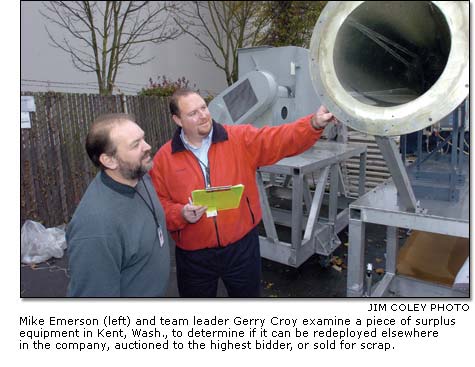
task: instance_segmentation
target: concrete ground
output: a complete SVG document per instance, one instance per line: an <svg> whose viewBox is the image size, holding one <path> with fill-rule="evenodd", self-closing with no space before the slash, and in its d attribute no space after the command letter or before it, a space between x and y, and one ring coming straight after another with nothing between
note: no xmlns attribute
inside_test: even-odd
<svg viewBox="0 0 475 367"><path fill-rule="evenodd" d="M268 260L262 258L262 297L320 298L345 297L346 293L347 259L347 228L340 233L342 244L335 251L331 262L326 266L322 266L321 260L318 255L314 255L298 268L294 268ZM21 278L21 298L28 298L36 297L47 298L65 297L68 282L67 255L67 250L61 259L51 259L46 262L33 266L20 264ZM380 271L384 269L385 233L384 227L376 225L367 225L367 243L366 260L373 263L374 269ZM172 269L167 297L178 297L174 259L172 250ZM220 284L218 291L218 297L227 297L225 287ZM282 227L278 229L280 234L284 236L290 236L290 229ZM374 280L375 283L383 276L375 271Z"/></svg>

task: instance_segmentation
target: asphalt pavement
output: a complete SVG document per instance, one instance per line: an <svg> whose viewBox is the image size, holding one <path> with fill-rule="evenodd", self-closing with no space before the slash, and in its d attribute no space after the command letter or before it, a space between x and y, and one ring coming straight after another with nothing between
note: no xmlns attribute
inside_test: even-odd
<svg viewBox="0 0 475 367"><path fill-rule="evenodd" d="M347 228L340 233L341 244L328 259L323 259L315 254L297 269L292 267L262 258L262 283L261 297L293 298L324 298L345 297L346 293L347 261ZM69 279L68 270L67 250L61 259L51 259L47 261L33 266L20 264L21 298L60 298L65 297ZM385 248L385 232L384 227L376 225L366 225L366 231L367 237L366 260L373 263L380 272L375 272L373 281L376 282L382 277L385 260L384 254ZM176 270L174 260L174 249L171 249L172 259L170 282L166 297L179 297L176 282ZM290 229L283 227L278 229L280 237L290 236ZM220 283L218 290L218 297L228 297L224 286Z"/></svg>

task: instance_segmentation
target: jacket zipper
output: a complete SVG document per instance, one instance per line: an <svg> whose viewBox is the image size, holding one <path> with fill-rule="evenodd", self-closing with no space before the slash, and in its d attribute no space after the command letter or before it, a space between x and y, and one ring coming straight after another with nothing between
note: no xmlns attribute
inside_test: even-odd
<svg viewBox="0 0 475 367"><path fill-rule="evenodd" d="M222 247L220 240L218 228L217 224L217 220L216 217L213 217L214 225L215 225L216 235L217 237L218 247Z"/></svg>
<svg viewBox="0 0 475 367"><path fill-rule="evenodd" d="M216 235L217 239L218 247L222 247L220 239L218 227L217 222L217 218L215 217L213 217L214 227L215 225ZM201 168L201 164L197 157L191 152L190 152L196 160L198 164L199 168L200 171L203 177L205 189L207 187L206 182L206 178L204 174L203 175L203 171ZM209 177L208 176L209 181L208 183L210 187L211 185L210 169L209 162L209 156L208 159L208 166L207 168Z"/></svg>
<svg viewBox="0 0 475 367"><path fill-rule="evenodd" d="M250 204L250 202L247 196L246 195L246 199L248 206L252 219L252 223L255 224L255 218L252 210Z"/></svg>

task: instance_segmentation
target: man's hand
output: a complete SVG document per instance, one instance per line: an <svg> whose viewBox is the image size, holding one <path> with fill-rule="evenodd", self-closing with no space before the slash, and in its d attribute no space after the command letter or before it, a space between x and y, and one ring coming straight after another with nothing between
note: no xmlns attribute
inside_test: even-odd
<svg viewBox="0 0 475 367"><path fill-rule="evenodd" d="M191 204L187 204L183 207L182 211L182 215L187 222L190 223L196 223L206 211L208 207L204 206L196 206Z"/></svg>
<svg viewBox="0 0 475 367"><path fill-rule="evenodd" d="M325 106L320 106L320 107L316 113L312 116L311 121L311 125L316 129L322 129L326 127L329 123L337 123L337 121L333 114L329 112Z"/></svg>

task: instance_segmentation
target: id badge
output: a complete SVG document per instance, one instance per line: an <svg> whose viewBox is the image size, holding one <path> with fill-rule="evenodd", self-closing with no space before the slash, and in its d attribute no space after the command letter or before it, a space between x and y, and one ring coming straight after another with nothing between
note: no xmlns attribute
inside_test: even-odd
<svg viewBox="0 0 475 367"><path fill-rule="evenodd" d="M159 226L157 229L159 241L160 247L163 247L164 243L164 237L163 232Z"/></svg>
<svg viewBox="0 0 475 367"><path fill-rule="evenodd" d="M214 217L218 215L218 213L216 209L208 209L206 212L206 214L207 218Z"/></svg>

